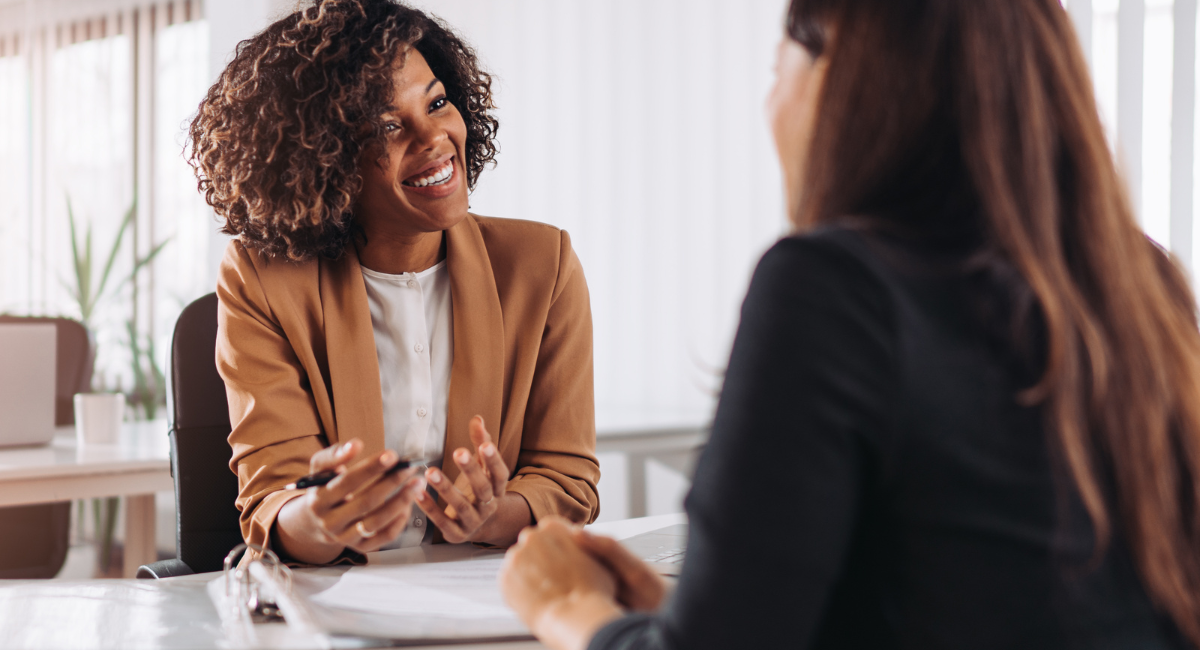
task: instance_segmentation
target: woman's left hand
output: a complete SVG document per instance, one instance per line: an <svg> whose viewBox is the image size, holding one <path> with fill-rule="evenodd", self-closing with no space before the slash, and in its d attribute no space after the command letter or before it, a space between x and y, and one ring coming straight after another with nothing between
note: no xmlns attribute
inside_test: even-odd
<svg viewBox="0 0 1200 650"><path fill-rule="evenodd" d="M477 450L473 453L465 448L456 449L452 457L460 472L459 483L469 490L470 496L449 481L448 477L436 467L426 470L426 480L448 504L444 512L432 497L423 492L417 496L417 505L440 530L448 543L484 542L503 546L513 541L520 530L533 520L527 502L519 495L506 493L509 471L485 427L482 417L476 415L469 424L470 437Z"/></svg>
<svg viewBox="0 0 1200 650"><path fill-rule="evenodd" d="M623 612L616 602L618 584L615 576L580 545L576 531L568 521L558 517L549 517L521 532L517 543L508 552L499 576L501 590L507 602L530 629L546 646L559 650L583 650L597 631L606 623L621 616Z"/></svg>

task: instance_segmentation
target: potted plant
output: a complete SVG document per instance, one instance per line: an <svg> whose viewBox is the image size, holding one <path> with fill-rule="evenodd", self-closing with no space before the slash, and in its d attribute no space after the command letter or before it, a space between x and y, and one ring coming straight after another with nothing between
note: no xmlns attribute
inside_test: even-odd
<svg viewBox="0 0 1200 650"><path fill-rule="evenodd" d="M109 285L115 265L122 250L126 234L133 224L137 201L126 211L102 264L97 268L98 258L94 257L92 226L86 224L82 240L79 236L78 226L70 199L66 197L72 258L73 275L63 283L75 304L80 320L89 331L93 357L96 353L95 316L98 305L106 298L136 280L138 273L155 259L170 239L158 243L143 257L135 258L131 271L115 285ZM126 321L135 387L126 400L149 419L154 417L159 401L163 396L165 380L154 356L153 342L143 346L139 336L134 320ZM94 530L99 547L99 565L102 573L110 569L115 529L120 500L116 497L91 499ZM78 528L83 530L84 506L82 501L77 504Z"/></svg>

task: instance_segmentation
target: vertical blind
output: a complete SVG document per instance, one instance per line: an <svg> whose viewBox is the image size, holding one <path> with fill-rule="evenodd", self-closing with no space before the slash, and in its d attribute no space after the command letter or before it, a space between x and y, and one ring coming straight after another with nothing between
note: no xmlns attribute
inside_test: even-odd
<svg viewBox="0 0 1200 650"><path fill-rule="evenodd" d="M145 337L163 339L184 301L212 289L196 284L196 262L187 240L193 231L213 228L212 216L195 193L195 182L181 158L180 121L192 112L207 82L207 38L199 1L180 0L172 2L78 1L9 3L0 7L0 195L4 196L0 217L0 312L79 316L69 295L75 276L68 214L74 214L80 248L91 231L93 275L98 276L124 216L133 207L134 218L109 280L110 296L99 304L92 323L98 346L98 382L113 387L131 382L128 321ZM134 262L166 238L172 240L153 266L128 283Z"/></svg>
<svg viewBox="0 0 1200 650"><path fill-rule="evenodd" d="M1117 160L1128 182L1131 199L1146 233L1173 252L1187 269L1193 269L1198 229L1194 228L1196 179L1196 78L1197 0L1065 0L1091 67L1101 116L1105 123Z"/></svg>

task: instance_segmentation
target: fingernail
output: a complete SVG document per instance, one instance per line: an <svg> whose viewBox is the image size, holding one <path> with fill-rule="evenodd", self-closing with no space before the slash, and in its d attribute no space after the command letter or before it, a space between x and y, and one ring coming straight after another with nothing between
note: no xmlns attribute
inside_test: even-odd
<svg viewBox="0 0 1200 650"><path fill-rule="evenodd" d="M342 445L338 453L341 454L346 454L350 452L352 448L352 443L348 442Z"/></svg>
<svg viewBox="0 0 1200 650"><path fill-rule="evenodd" d="M387 450L381 455L380 459L380 463L386 467L389 467L395 463L398 457L396 453L391 450Z"/></svg>
<svg viewBox="0 0 1200 650"><path fill-rule="evenodd" d="M431 472L428 478L432 483L436 484L440 483L442 479L440 473L436 471Z"/></svg>
<svg viewBox="0 0 1200 650"><path fill-rule="evenodd" d="M494 445L489 443L483 447L483 452L487 457L492 457L496 454L496 449Z"/></svg>
<svg viewBox="0 0 1200 650"><path fill-rule="evenodd" d="M465 450L461 449L455 452L455 460L461 463L469 462L469 453Z"/></svg>

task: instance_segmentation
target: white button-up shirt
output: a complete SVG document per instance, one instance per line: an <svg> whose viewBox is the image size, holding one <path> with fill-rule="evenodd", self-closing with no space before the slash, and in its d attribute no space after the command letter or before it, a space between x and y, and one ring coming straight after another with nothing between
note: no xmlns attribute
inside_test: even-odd
<svg viewBox="0 0 1200 650"><path fill-rule="evenodd" d="M382 393L385 445L404 458L427 457L440 458L444 450L448 399L453 353L452 303L448 270L444 261L420 273L386 274L363 268L376 348ZM418 545L428 524L417 507L408 528L395 546Z"/></svg>

